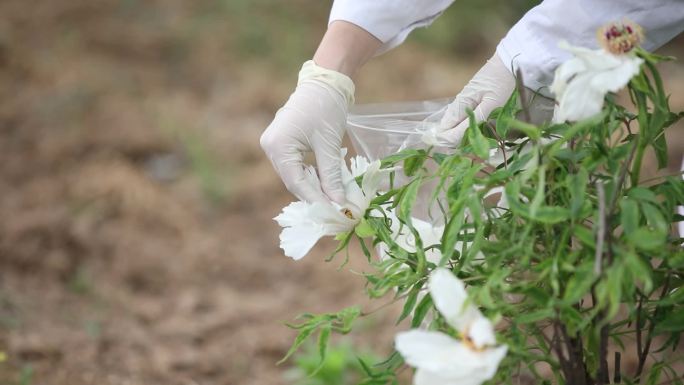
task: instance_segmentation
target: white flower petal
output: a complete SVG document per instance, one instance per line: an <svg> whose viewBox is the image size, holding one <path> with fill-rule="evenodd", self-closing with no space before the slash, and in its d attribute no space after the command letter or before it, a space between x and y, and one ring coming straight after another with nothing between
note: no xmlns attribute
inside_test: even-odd
<svg viewBox="0 0 684 385"><path fill-rule="evenodd" d="M324 229L319 226L298 226L296 227L290 227L282 229L280 236L280 246L283 250L285 255L295 260L298 260L305 256L317 242L322 237L327 235Z"/></svg>
<svg viewBox="0 0 684 385"><path fill-rule="evenodd" d="M605 71L597 72L591 80L591 87L602 92L615 92L626 86L632 77L638 74L643 60L637 57L625 56L621 61L619 66L610 69Z"/></svg>
<svg viewBox="0 0 684 385"><path fill-rule="evenodd" d="M475 319L469 326L467 332L469 338L477 348L482 348L486 346L494 346L496 343L496 339L493 326L490 320L484 317Z"/></svg>
<svg viewBox="0 0 684 385"><path fill-rule="evenodd" d="M380 160L376 160L369 164L366 169L365 173L362 179L362 189L364 193L368 198L369 203L377 192L384 178L388 175L389 171L380 169L381 164Z"/></svg>
<svg viewBox="0 0 684 385"><path fill-rule="evenodd" d="M299 201L288 204L274 220L283 228L280 235L280 245L286 255L296 260L301 259L315 244L322 236L333 235L352 230L357 222L343 215L333 205L318 203L311 203Z"/></svg>
<svg viewBox="0 0 684 385"><path fill-rule="evenodd" d="M355 156L350 161L350 170L352 177L356 178L366 172L370 164L367 158L360 156Z"/></svg>
<svg viewBox="0 0 684 385"><path fill-rule="evenodd" d="M402 225L397 217L390 210L389 215L391 222L391 230L394 241L402 248L407 251L412 253L416 251L416 240L414 235L406 225ZM444 226L435 226L429 222L412 217L411 220L414 227L418 233L423 243L423 247L427 248L435 245L439 246L441 242L441 238L444 231ZM442 255L439 247L435 247L425 252L427 261L436 264L440 262Z"/></svg>
<svg viewBox="0 0 684 385"><path fill-rule="evenodd" d="M586 70L586 66L579 58L572 58L565 62L556 69L553 82L550 87L551 92L557 95L562 95L569 81L576 75Z"/></svg>
<svg viewBox="0 0 684 385"><path fill-rule="evenodd" d="M480 312L473 304L467 304L467 294L463 282L456 278L449 270L442 268L438 268L431 273L428 285L434 304L439 311L445 318L448 323L462 333L475 320L484 316Z"/></svg>
<svg viewBox="0 0 684 385"><path fill-rule="evenodd" d="M416 385L479 385L484 381L480 378L476 376L451 378L449 377L444 377L441 373L437 373L422 369L418 369L414 375L413 384Z"/></svg>
<svg viewBox="0 0 684 385"><path fill-rule="evenodd" d="M414 329L409 331L398 333L395 338L395 347L400 354L404 357L406 363L414 367L427 370L432 372L443 373L452 375L457 374L463 369L460 363L464 348L460 342L449 336L440 332L426 331Z"/></svg>
<svg viewBox="0 0 684 385"><path fill-rule="evenodd" d="M564 93L558 98L559 104L557 121L562 122L567 120L572 121L576 121L592 117L599 113L603 106L605 93L591 87L590 83L594 74L590 73L584 73L576 76L566 88Z"/></svg>
<svg viewBox="0 0 684 385"><path fill-rule="evenodd" d="M343 207L333 203L320 203L294 202L284 208L281 214L274 218L283 229L280 238L282 247L286 255L296 259L302 258L322 236L335 235L353 230L363 217L384 178L392 170L386 169L380 169L381 164L379 160L372 163L362 157L356 157L351 160L351 170L347 166L344 159L347 149L342 149L340 155L340 166L347 204ZM305 169L305 179L314 186L320 186L318 177L314 168L310 166ZM355 177L363 174L361 187L356 181ZM351 211L351 219L342 212L347 209Z"/></svg>
<svg viewBox="0 0 684 385"><path fill-rule="evenodd" d="M405 332L401 332L395 338L395 346L408 364L422 371L426 371L425 376L432 374L444 379L464 381L469 380L478 380L473 384L478 384L489 379L494 375L499 364L506 352L506 347L490 348L479 351L472 350L464 344L440 332L416 330L412 330Z"/></svg>
<svg viewBox="0 0 684 385"><path fill-rule="evenodd" d="M495 375L497 370L500 363L506 355L507 351L507 346L503 345L498 347L485 349L484 351L479 354L480 358L483 362L483 371L479 373L485 381L489 380Z"/></svg>
<svg viewBox="0 0 684 385"><path fill-rule="evenodd" d="M558 46L573 53L574 57L559 66L556 70L554 80L550 88L557 97L558 105L554 119L555 122L574 121L585 119L597 115L603 107L604 97L607 92L615 92L627 85L631 78L638 73L643 60L632 55L615 55L603 50L592 50L580 47L575 47L563 42Z"/></svg>

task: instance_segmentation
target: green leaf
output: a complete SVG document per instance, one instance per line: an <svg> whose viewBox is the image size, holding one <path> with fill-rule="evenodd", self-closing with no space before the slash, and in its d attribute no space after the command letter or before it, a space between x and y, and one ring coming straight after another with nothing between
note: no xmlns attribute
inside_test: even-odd
<svg viewBox="0 0 684 385"><path fill-rule="evenodd" d="M516 322L521 324L534 323L545 319L549 319L553 317L555 313L554 309L550 308L546 308L535 311L523 313L515 318Z"/></svg>
<svg viewBox="0 0 684 385"><path fill-rule="evenodd" d="M414 204L420 187L422 182L422 178L417 178L412 181L406 186L404 191L401 195L397 214L400 219L406 223L410 223L412 208Z"/></svg>
<svg viewBox="0 0 684 385"><path fill-rule="evenodd" d="M290 356L296 352L299 348L311 335L317 328L316 324L300 329L298 334L290 348L284 357L275 364L279 365L286 361Z"/></svg>
<svg viewBox="0 0 684 385"><path fill-rule="evenodd" d="M653 288L652 275L652 268L635 253L633 252L626 251L621 253L624 257L625 267L629 270L635 281L639 281L643 282L644 287L643 289L645 293L650 293Z"/></svg>
<svg viewBox="0 0 684 385"><path fill-rule="evenodd" d="M572 218L578 218L580 212L586 201L586 188L588 184L588 171L584 168L580 168L577 173L568 175L568 183L571 196L570 213Z"/></svg>
<svg viewBox="0 0 684 385"><path fill-rule="evenodd" d="M628 241L636 247L643 250L650 251L655 251L660 250L664 247L666 239L666 234L662 232L649 229L644 227L640 227L627 236Z"/></svg>
<svg viewBox="0 0 684 385"><path fill-rule="evenodd" d="M443 266L453 253L457 242L459 239L459 235L465 220L464 208L465 204L462 200L457 201L452 209L456 210L451 216L448 221L441 239L442 247L441 246L442 257L439 265Z"/></svg>
<svg viewBox="0 0 684 385"><path fill-rule="evenodd" d="M310 375L312 377L322 369L324 365L326 357L327 348L330 336L331 330L331 325L326 325L320 329L320 332L318 340L318 352L320 357L318 366L316 367Z"/></svg>
<svg viewBox="0 0 684 385"><path fill-rule="evenodd" d="M563 302L569 305L579 302L583 297L589 293L592 286L595 281L594 265L593 261L588 261L579 267L571 276L565 288L563 296Z"/></svg>
<svg viewBox="0 0 684 385"><path fill-rule="evenodd" d="M425 317L427 313L432 307L432 299L430 295L425 295L416 307L414 313L413 318L411 322L411 327L416 328L420 326Z"/></svg>
<svg viewBox="0 0 684 385"><path fill-rule="evenodd" d="M660 333L671 332L680 332L684 331L684 307L680 306L679 307L671 308L673 309L670 313L666 314L663 320L657 323L655 328L656 332Z"/></svg>
<svg viewBox="0 0 684 385"><path fill-rule="evenodd" d="M369 224L365 218L363 218L355 228L354 230L356 234L359 238L366 238L371 237L375 235L375 231L371 225Z"/></svg>
<svg viewBox="0 0 684 385"><path fill-rule="evenodd" d="M502 138L506 138L508 134L510 126L510 122L515 119L515 116L518 111L518 92L513 92L503 107L499 110L498 115L496 118L496 131L498 135Z"/></svg>
<svg viewBox="0 0 684 385"><path fill-rule="evenodd" d="M403 170L406 175L410 177L415 175L418 170L420 170L424 163L427 158L427 154L423 153L420 153L405 159L403 165Z"/></svg>
<svg viewBox="0 0 684 385"><path fill-rule="evenodd" d="M625 234L630 234L634 232L639 226L639 209L637 204L634 200L627 198L621 200L619 204L621 209L620 216L620 223L622 227Z"/></svg>
<svg viewBox="0 0 684 385"><path fill-rule="evenodd" d="M489 155L489 143L480 130L476 122L473 111L468 109L467 112L469 119L469 126L467 132L469 142L472 147L473 151L479 158L484 159L488 159Z"/></svg>
<svg viewBox="0 0 684 385"><path fill-rule="evenodd" d="M414 285L408 295L401 314L398 319L396 323L397 324L401 323L407 316L411 314L417 301L418 294L419 294L422 287L422 283L417 283L419 284Z"/></svg>
<svg viewBox="0 0 684 385"><path fill-rule="evenodd" d="M656 230L660 232L665 233L669 232L670 227L668 222L665 219L659 208L649 203L642 203L641 206L643 212L647 220L649 225Z"/></svg>
<svg viewBox="0 0 684 385"><path fill-rule="evenodd" d="M383 168L394 165L397 163L409 158L418 156L425 155L425 150L407 149L393 155L383 158L381 162Z"/></svg>
<svg viewBox="0 0 684 385"><path fill-rule="evenodd" d="M573 229L574 234L583 244L595 249L596 246L595 241L596 241L595 234L589 229L580 225L576 225Z"/></svg>
<svg viewBox="0 0 684 385"><path fill-rule="evenodd" d="M629 190L627 194L632 199L639 201L645 201L653 203L658 204L657 196L654 192L647 188L641 187L634 187Z"/></svg>
<svg viewBox="0 0 684 385"><path fill-rule="evenodd" d="M667 167L668 161L668 153L667 149L666 136L661 133L654 141L652 146L655 152L659 170L660 169Z"/></svg>

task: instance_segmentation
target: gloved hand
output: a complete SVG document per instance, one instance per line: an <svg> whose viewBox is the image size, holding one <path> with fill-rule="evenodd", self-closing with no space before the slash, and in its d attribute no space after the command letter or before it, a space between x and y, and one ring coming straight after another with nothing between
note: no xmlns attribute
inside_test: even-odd
<svg viewBox="0 0 684 385"><path fill-rule="evenodd" d="M313 61L307 61L300 71L298 84L296 89L285 104L276 114L275 118L262 135L260 141L261 146L289 191L302 200L310 202L327 202L331 200L341 204L345 203L344 189L341 181L340 158L340 148L346 125L346 118L349 105L353 103L354 82L344 74L317 66ZM311 179L306 177L303 160L304 152L314 152L321 186L313 186Z"/></svg>
<svg viewBox="0 0 684 385"><path fill-rule="evenodd" d="M477 122L486 120L493 110L504 105L516 87L516 81L511 71L495 53L470 81L448 106L439 124L424 133L423 140L427 143L432 145L454 147L460 143L469 124L467 109L473 110ZM526 96L530 123L537 124L550 120L553 114L554 100L535 93L527 88Z"/></svg>

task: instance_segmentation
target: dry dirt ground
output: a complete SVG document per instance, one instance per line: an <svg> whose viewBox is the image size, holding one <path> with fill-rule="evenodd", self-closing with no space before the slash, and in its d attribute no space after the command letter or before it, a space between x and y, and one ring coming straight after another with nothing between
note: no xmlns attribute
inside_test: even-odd
<svg viewBox="0 0 684 385"><path fill-rule="evenodd" d="M64 385L144 384L261 385L284 384L282 367L275 366L294 336L281 322L303 311L334 311L363 300L363 280L353 273L321 261L333 245L325 242L304 260L296 263L282 255L277 243L278 228L271 219L290 199L258 147L258 137L294 84L294 71L284 74L258 60L243 60L230 49L230 37L232 25L191 19L190 1L149 2L146 6L130 6L135 1L52 1L35 3L16 0L0 2L0 353L8 356L0 366L0 384L19 384L22 371L33 370L31 384ZM476 68L483 55L458 64L434 53L421 53L416 46L408 46L371 64L359 79L360 100L417 99L454 94ZM359 338L383 353L391 344L391 320L380 315L367 323ZM674 104L684 105L682 65L666 67ZM351 267L363 270L363 259L353 254Z"/></svg>

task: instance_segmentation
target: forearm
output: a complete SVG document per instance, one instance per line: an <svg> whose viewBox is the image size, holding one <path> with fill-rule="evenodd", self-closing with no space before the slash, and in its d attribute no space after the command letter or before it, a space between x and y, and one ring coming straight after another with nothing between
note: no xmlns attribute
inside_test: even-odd
<svg viewBox="0 0 684 385"><path fill-rule="evenodd" d="M328 28L313 58L314 62L319 66L342 73L352 78L356 75L357 71L372 57L381 46L382 42L362 28L354 24L347 22L338 20L331 23Z"/></svg>

